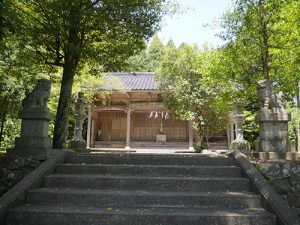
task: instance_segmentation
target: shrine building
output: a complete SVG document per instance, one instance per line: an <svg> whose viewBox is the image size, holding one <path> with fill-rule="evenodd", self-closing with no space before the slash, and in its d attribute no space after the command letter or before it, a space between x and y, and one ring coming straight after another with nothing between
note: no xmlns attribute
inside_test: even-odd
<svg viewBox="0 0 300 225"><path fill-rule="evenodd" d="M193 135L192 122L179 119L174 117L167 108L164 107L162 97L163 91L159 90L159 85L155 78L155 73L146 72L148 73L106 73L104 76L105 83L100 89L107 92L106 96L96 94L93 106L89 109L87 136L87 148L122 148L129 149L132 147L153 147L166 146L179 147L193 149Z"/></svg>

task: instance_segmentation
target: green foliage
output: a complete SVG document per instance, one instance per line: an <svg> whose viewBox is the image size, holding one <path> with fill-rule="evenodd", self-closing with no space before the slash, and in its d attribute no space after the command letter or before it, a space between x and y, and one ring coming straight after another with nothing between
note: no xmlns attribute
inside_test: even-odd
<svg viewBox="0 0 300 225"><path fill-rule="evenodd" d="M287 110L291 115L291 120L288 124L288 128L289 140L296 141L298 142L297 130L300 123L300 111L299 107L295 106L295 104L291 102L288 102L287 105Z"/></svg>
<svg viewBox="0 0 300 225"><path fill-rule="evenodd" d="M202 138L205 135L210 136L224 130L227 124L228 118L228 112L232 109L231 100L233 95L236 91L235 85L226 78L222 71L222 52L218 50L211 50L199 51L199 47L183 44L177 49L172 46L166 47L159 75L159 80L162 89L166 91L165 105L169 109L177 116L186 120L194 120L199 134Z"/></svg>
<svg viewBox="0 0 300 225"><path fill-rule="evenodd" d="M4 40L2 39L4 38L11 33L15 32L15 28L14 23L13 21L17 21L18 19L16 14L13 9L12 9L10 4L10 0L1 0L0 3L0 41Z"/></svg>
<svg viewBox="0 0 300 225"><path fill-rule="evenodd" d="M253 110L249 111L244 111L245 119L244 125L243 126L244 134L244 138L250 143L251 149L255 149L255 142L259 135L259 129L258 125L255 121L255 118L256 112Z"/></svg>
<svg viewBox="0 0 300 225"><path fill-rule="evenodd" d="M228 113L232 107L232 101L233 97L238 95L237 85L229 80L226 75L228 71L227 66L224 62L226 59L224 49L217 50L209 49L206 45L200 50L199 46L183 44L177 49L171 39L165 47L158 38L155 36L148 49L139 54L132 57L127 61L129 65L129 70L134 71L156 71L158 74L158 81L164 93L164 104L178 117L185 120L194 120L197 128L201 137L213 135L225 129L228 118Z"/></svg>
<svg viewBox="0 0 300 225"><path fill-rule="evenodd" d="M165 12L164 8L165 0L149 0L145 1L141 0L115 1L106 0L102 1L80 0L11 0L10 4L13 9L18 15L20 21L17 34L43 62L47 65L54 67L62 67L62 73L61 86L55 122L53 142L55 148L63 148L66 140L69 109L69 105L72 94L72 88L75 75L87 63L98 64L106 71L114 71L118 70L124 66L125 59L132 55L137 51L145 48L145 41L154 35L159 26L160 21Z"/></svg>
<svg viewBox="0 0 300 225"><path fill-rule="evenodd" d="M228 42L223 47L224 59L227 69L226 71L227 77L238 84L241 91L239 97L243 99L244 105L252 104L257 106L256 85L259 79L271 79L274 85L274 91L283 90L288 100L293 99L297 92L300 78L300 45L299 41L300 31L299 27L300 15L299 10L300 2L297 0L235 0L233 9L225 14L222 21L223 32L219 35ZM254 141L258 135L258 128L254 121L254 115L258 108L251 106L249 112L246 112L246 120L244 128L245 138L251 143L251 147L254 148ZM291 121L289 134L291 139L295 139L295 123Z"/></svg>
<svg viewBox="0 0 300 225"><path fill-rule="evenodd" d="M230 62L228 65L231 69L229 76L242 86L243 90L243 94L250 102L255 96L255 86L260 78L271 78L273 82L277 84L277 88L284 91L288 97L295 96L298 82L300 78L299 55L299 49L300 45L298 39L300 34L299 23L299 1L293 0L286 1L280 0L236 0L233 10L225 14L223 19L222 26L225 30L221 35L227 42L225 48Z"/></svg>
<svg viewBox="0 0 300 225"><path fill-rule="evenodd" d="M8 149L13 147L15 142L15 138L20 136L21 126L21 121L17 118L12 117L8 117L6 121L5 122L5 126L3 132L2 140L1 144L1 148L4 150Z"/></svg>
<svg viewBox="0 0 300 225"><path fill-rule="evenodd" d="M99 62L105 69L110 71L119 69L124 64L124 59L145 46L145 40L151 37L158 28L159 22L164 14L163 8L164 4L164 0L131 1L113 1L67 0L62 1L56 0L52 1L48 0L20 0L11 2L12 6L22 19L20 30L32 47L33 51L41 56L45 63L56 66L63 66L66 53L79 57L78 61L86 62L87 59Z"/></svg>
<svg viewBox="0 0 300 225"><path fill-rule="evenodd" d="M263 168L264 168L262 164L258 162L256 163L255 164L256 169L262 174L262 176L268 181L270 181L274 178L272 176L268 175L263 172Z"/></svg>
<svg viewBox="0 0 300 225"><path fill-rule="evenodd" d="M38 71L42 71L43 68L36 66L35 58L29 58L30 54L25 45L15 35L7 34L0 42L0 148L6 148L11 147L18 130L19 124L17 121L17 114L21 107L21 102L24 96L25 90L30 90L34 84L37 78L39 78Z"/></svg>
<svg viewBox="0 0 300 225"><path fill-rule="evenodd" d="M150 44L149 48L133 56L128 58L127 61L127 65L126 69L129 71L136 72L153 72L158 71L161 65L162 60L164 53L165 47L157 35L155 35Z"/></svg>
<svg viewBox="0 0 300 225"><path fill-rule="evenodd" d="M196 153L202 153L202 151L208 147L206 143L196 143L195 145L194 143L194 148Z"/></svg>

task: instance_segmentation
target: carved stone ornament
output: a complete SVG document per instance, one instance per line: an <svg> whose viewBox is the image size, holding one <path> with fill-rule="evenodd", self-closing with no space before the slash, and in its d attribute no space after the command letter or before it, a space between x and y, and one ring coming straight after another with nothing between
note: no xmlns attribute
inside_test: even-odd
<svg viewBox="0 0 300 225"><path fill-rule="evenodd" d="M51 87L51 83L49 80L41 79L37 83L34 89L30 93L26 93L26 96L22 103L23 109L19 114L19 118L22 119L21 128L21 132L20 137L17 137L15 141L15 148L8 151L8 154L14 157L32 157L40 159L47 159L47 150L52 148L52 139L48 135L49 127L49 123L52 119L52 116L47 106L47 103L50 95Z"/></svg>
<svg viewBox="0 0 300 225"><path fill-rule="evenodd" d="M49 99L51 88L51 83L49 80L43 79L39 79L41 80L38 80L37 84L33 90L29 93L27 91L25 99L22 102L23 110L32 109L47 109L47 103Z"/></svg>
<svg viewBox="0 0 300 225"><path fill-rule="evenodd" d="M276 153L285 153L288 149L288 121L290 121L290 114L286 111L285 106L285 102L284 97L282 91L277 94L272 90L272 84L270 80L262 80L258 82L257 89L257 93L258 99L261 104L261 108L256 115L255 119L259 124L259 136L258 143L257 147L259 152L266 152L271 154Z"/></svg>
<svg viewBox="0 0 300 225"><path fill-rule="evenodd" d="M257 89L257 91L258 99L264 109L270 109L277 108L282 109L280 108L285 108L285 102L283 93L281 90L277 95L273 90L272 85L270 80L265 79L258 82Z"/></svg>

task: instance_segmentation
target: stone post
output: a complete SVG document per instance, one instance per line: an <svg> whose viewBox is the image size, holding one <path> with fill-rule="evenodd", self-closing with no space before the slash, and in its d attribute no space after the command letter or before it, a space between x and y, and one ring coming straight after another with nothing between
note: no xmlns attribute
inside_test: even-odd
<svg viewBox="0 0 300 225"><path fill-rule="evenodd" d="M88 150L86 148L86 141L83 139L82 134L83 127L82 126L84 121L87 117L86 113L87 103L83 93L79 91L78 96L78 97L75 103L75 118L74 135L72 139L69 143L69 147L74 150L80 152L88 152Z"/></svg>
<svg viewBox="0 0 300 225"><path fill-rule="evenodd" d="M231 142L234 141L234 124L231 117L233 115L229 115L229 120L227 126L227 135L228 149L230 149Z"/></svg>
<svg viewBox="0 0 300 225"><path fill-rule="evenodd" d="M238 110L238 109L232 114L231 118L235 126L235 140L232 141L230 145L230 149L234 150L238 150L246 155L250 156L250 151L251 151L249 142L243 138L243 131L244 115L242 110Z"/></svg>
<svg viewBox="0 0 300 225"><path fill-rule="evenodd" d="M288 148L288 121L290 121L290 114L288 114L286 110L282 93L276 94L273 92L271 82L268 80L263 80L258 82L257 91L258 98L261 104L261 108L258 112L255 119L259 124L259 132L258 149L260 153L260 157L265 159L269 157L273 159L280 158L284 158L286 152Z"/></svg>
<svg viewBox="0 0 300 225"><path fill-rule="evenodd" d="M39 79L35 87L30 93L26 93L26 96L22 103L23 108L19 114L19 118L22 119L21 126L21 132L20 137L17 137L15 141L15 148L8 150L7 154L13 157L31 157L42 160L47 158L47 149L52 149L52 140L48 136L49 123L52 118L47 103L50 95L51 87L51 81L44 79Z"/></svg>

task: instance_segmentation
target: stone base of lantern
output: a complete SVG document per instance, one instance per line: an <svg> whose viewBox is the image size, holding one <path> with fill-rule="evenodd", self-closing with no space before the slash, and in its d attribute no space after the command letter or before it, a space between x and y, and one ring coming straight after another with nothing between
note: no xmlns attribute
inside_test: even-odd
<svg viewBox="0 0 300 225"><path fill-rule="evenodd" d="M239 139L241 140L235 140L231 142L230 149L233 150L237 150L248 156L249 154L250 156L251 150L250 145L248 141L243 139Z"/></svg>

